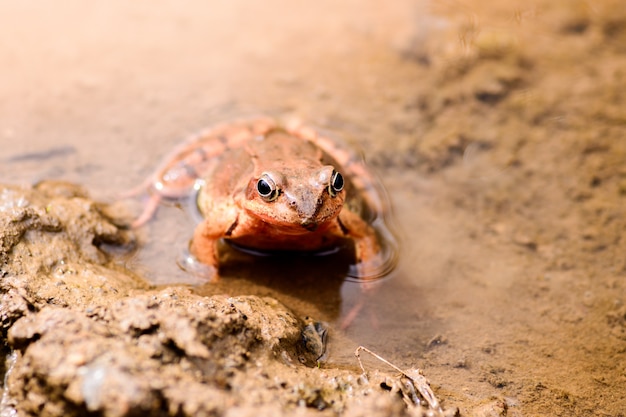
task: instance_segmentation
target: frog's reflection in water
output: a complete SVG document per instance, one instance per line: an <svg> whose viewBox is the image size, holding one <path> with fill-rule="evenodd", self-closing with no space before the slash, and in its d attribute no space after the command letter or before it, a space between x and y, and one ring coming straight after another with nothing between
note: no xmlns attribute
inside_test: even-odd
<svg viewBox="0 0 626 417"><path fill-rule="evenodd" d="M310 316L318 320L333 322L338 321L342 309L341 288L349 273L355 254L352 245L346 244L332 251L318 254L295 252L259 253L249 253L222 242L220 249L221 254L220 265L220 278L215 281L210 281L198 288L197 292L203 295L221 294L225 293L233 296L246 295L269 296L278 300L301 316Z"/></svg>

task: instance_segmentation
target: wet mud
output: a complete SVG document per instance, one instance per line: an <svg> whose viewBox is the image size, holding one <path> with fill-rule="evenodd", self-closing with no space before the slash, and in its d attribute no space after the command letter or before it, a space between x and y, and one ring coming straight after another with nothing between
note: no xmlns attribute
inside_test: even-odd
<svg viewBox="0 0 626 417"><path fill-rule="evenodd" d="M575 415L623 416L626 409L626 246L626 98L626 12L619 1L443 2L322 2L300 6L277 0L260 5L241 0L218 5L114 2L91 7L69 0L50 11L31 1L8 1L0 4L0 61L7 62L0 85L0 313L4 354L2 415L290 415L425 415L425 408L407 406L397 374L381 362L362 354L369 381L364 379L352 352L362 344L405 370L421 368L448 415L478 416ZM326 265L317 258L260 258L225 247L223 280L206 284L175 266L198 220L186 201L165 204L147 226L133 232L125 226L141 211L144 201L118 197L141 182L182 138L213 123L249 114L296 117L361 149L389 192L401 248L398 266L367 298L362 311L345 331L341 320L364 298L358 284L345 281L350 252L333 254Z"/></svg>

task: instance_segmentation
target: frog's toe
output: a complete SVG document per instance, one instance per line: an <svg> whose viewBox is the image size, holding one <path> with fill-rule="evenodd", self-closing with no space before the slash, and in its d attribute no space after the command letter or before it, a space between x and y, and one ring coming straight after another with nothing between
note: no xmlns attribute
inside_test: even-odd
<svg viewBox="0 0 626 417"><path fill-rule="evenodd" d="M211 265L208 265L201 262L188 250L184 250L177 258L177 265L183 270L193 275L207 280L216 281L219 277L217 268Z"/></svg>
<svg viewBox="0 0 626 417"><path fill-rule="evenodd" d="M376 255L364 260L362 260L352 266L350 276L360 282L364 282L373 281L383 277L387 273L388 266L384 258L380 255Z"/></svg>

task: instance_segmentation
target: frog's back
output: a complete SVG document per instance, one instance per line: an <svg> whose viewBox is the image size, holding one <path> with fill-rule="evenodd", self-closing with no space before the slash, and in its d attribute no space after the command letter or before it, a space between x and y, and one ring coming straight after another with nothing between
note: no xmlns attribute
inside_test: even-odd
<svg viewBox="0 0 626 417"><path fill-rule="evenodd" d="M222 200L232 198L233 194L239 193L244 191L249 179L253 176L254 164L250 155L244 147L236 147L224 152L207 163L200 175L202 183L202 193L216 204Z"/></svg>
<svg viewBox="0 0 626 417"><path fill-rule="evenodd" d="M259 174L264 171L273 170L283 170L294 171L299 169L304 170L322 166L322 160L323 152L311 142L295 136L281 129L274 129L263 135L249 141L246 145L247 150L255 165L255 174Z"/></svg>
<svg viewBox="0 0 626 417"><path fill-rule="evenodd" d="M226 150L221 154L208 161L198 174L204 182L205 192L214 198L230 198L234 194L243 193L248 183L251 179L260 177L264 172L275 171L296 179L299 173L305 170L321 166L321 151L310 142L289 134L281 129L273 129L263 135L258 135L247 139Z"/></svg>

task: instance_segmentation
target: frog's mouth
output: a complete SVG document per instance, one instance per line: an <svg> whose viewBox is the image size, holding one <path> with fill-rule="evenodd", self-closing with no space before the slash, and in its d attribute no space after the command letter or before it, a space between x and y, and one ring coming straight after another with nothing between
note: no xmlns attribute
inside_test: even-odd
<svg viewBox="0 0 626 417"><path fill-rule="evenodd" d="M306 230L312 232L316 231L320 225L325 223L338 215L341 210L343 201L343 194L330 197L325 188L305 187L299 187L284 192L284 197L292 210L297 224Z"/></svg>
<svg viewBox="0 0 626 417"><path fill-rule="evenodd" d="M313 221L306 221L302 223L302 227L307 230L311 232L313 232L317 230L319 226L319 225L317 222Z"/></svg>

